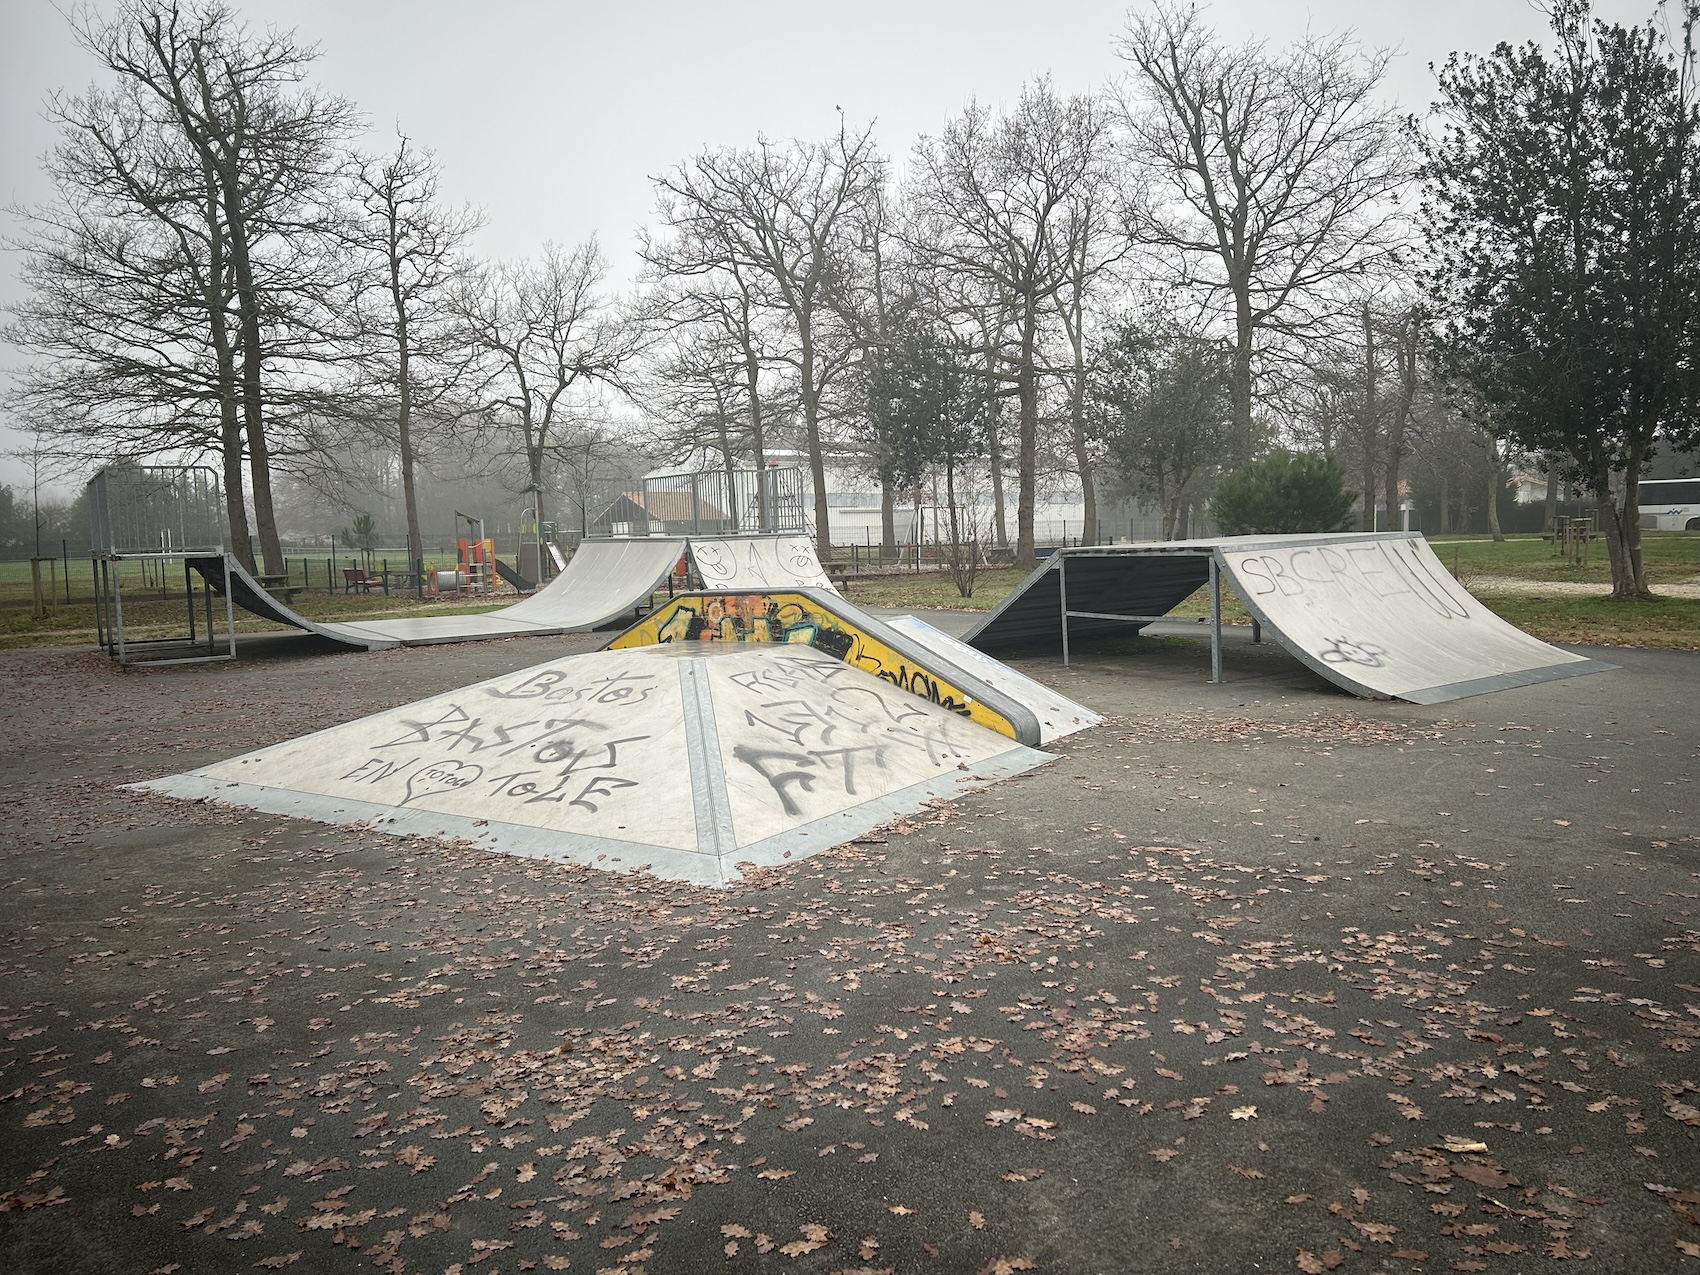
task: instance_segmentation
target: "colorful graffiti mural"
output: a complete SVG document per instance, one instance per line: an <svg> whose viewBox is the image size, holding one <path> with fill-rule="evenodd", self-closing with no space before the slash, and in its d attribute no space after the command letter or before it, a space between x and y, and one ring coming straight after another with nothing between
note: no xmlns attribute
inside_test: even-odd
<svg viewBox="0 0 1700 1275"><path fill-rule="evenodd" d="M898 687L1007 736L1016 737L1015 727L1000 713L970 695L914 655L905 653L868 630L874 624L859 624L798 592L731 593L705 592L677 596L612 640L607 650L696 642L740 644L799 644L811 646Z"/></svg>

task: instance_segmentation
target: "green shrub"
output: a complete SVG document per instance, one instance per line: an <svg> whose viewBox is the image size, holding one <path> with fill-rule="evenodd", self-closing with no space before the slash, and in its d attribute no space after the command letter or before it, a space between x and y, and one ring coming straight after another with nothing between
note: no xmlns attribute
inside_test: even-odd
<svg viewBox="0 0 1700 1275"><path fill-rule="evenodd" d="M1343 530L1350 520L1355 493L1345 488L1345 472L1331 459L1322 456L1281 451L1252 464L1220 481L1210 501L1210 511L1222 534L1322 533Z"/></svg>

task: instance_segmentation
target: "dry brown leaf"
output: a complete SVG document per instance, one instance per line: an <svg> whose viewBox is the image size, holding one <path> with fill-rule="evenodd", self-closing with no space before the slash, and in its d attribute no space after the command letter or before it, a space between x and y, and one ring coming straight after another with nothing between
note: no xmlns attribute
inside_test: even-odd
<svg viewBox="0 0 1700 1275"><path fill-rule="evenodd" d="M985 1226L985 1220L983 1214L978 1211L970 1211L968 1215L968 1220L971 1227L976 1230L983 1230Z"/></svg>
<svg viewBox="0 0 1700 1275"><path fill-rule="evenodd" d="M275 1270L286 1267L299 1260L302 1255L301 1250L288 1253L275 1255L258 1260L253 1264L257 1268Z"/></svg>
<svg viewBox="0 0 1700 1275"><path fill-rule="evenodd" d="M1012 1275L1016 1272L1033 1270L1037 1269L1037 1262L1030 1256L1000 1256L994 1258L978 1271L976 1275Z"/></svg>
<svg viewBox="0 0 1700 1275"><path fill-rule="evenodd" d="M1256 1105L1246 1105L1234 1108L1230 1112L1230 1118L1234 1120L1248 1120L1257 1118L1258 1112Z"/></svg>

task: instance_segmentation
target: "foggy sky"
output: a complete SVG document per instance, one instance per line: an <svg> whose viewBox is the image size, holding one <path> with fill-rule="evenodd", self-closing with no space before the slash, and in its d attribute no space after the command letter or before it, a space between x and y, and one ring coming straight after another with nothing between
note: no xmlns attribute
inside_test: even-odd
<svg viewBox="0 0 1700 1275"><path fill-rule="evenodd" d="M704 148L827 135L843 117L852 128L872 122L885 153L900 158L971 99L993 104L1014 101L1026 81L1047 74L1064 94L1101 89L1120 72L1113 45L1129 7L1120 0L862 0L858 3L668 0L622 4L574 0L232 0L250 23L291 28L323 50L316 76L323 88L354 100L372 123L371 149L386 149L397 125L441 158L445 199L482 207L487 221L474 250L491 257L525 257L548 239L570 244L596 233L621 285L634 274L636 229L651 217L652 177ZM1363 44L1398 49L1385 86L1388 99L1420 112L1433 96L1430 66L1457 48L1485 52L1497 41L1545 40L1545 18L1529 0L1374 0L1216 0L1207 15L1224 36L1285 44L1304 32L1355 29ZM0 0L0 204L29 204L51 195L38 161L54 140L41 108L52 91L80 91L96 74L52 0ZM1600 0L1599 15L1629 23L1652 13L1654 0ZM0 260L0 303L18 296L14 256ZM17 461L0 457L0 483L20 484L27 472ZM0 376L20 362L16 350L0 345ZM0 235L14 236L19 222L0 211ZM0 421L0 450L18 446Z"/></svg>

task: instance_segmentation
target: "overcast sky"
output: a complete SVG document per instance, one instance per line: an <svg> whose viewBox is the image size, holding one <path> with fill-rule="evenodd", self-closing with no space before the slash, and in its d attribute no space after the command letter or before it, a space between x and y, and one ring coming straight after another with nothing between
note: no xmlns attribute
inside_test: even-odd
<svg viewBox="0 0 1700 1275"><path fill-rule="evenodd" d="M865 0L853 3L643 0L233 0L250 22L293 29L323 50L317 75L324 88L352 99L370 118L377 148L397 125L439 154L447 198L480 206L488 219L476 247L488 256L524 257L549 238L566 244L598 234L619 282L633 274L635 233L652 211L651 177L705 147L746 146L757 138L817 138L835 129L840 107L852 126L872 121L886 153L901 155L973 98L993 104L1014 100L1024 82L1046 74L1063 93L1101 89L1119 73L1114 44L1129 8L1122 0ZM1542 39L1545 18L1530 0L1312 0L1218 0L1207 9L1218 31L1236 40L1257 37L1279 46L1311 30L1354 29L1364 44L1398 49L1386 85L1387 96L1409 110L1426 108L1434 85L1429 66L1454 49L1486 50L1500 40ZM96 74L51 0L0 0L0 202L27 205L50 195L37 164L54 139L41 108L51 92L84 88ZM1599 0L1601 15L1630 22L1651 13L1653 0ZM0 302L17 296L16 260L0 259ZM0 484L23 481L23 466L0 458ZM0 372L18 362L15 351L0 347ZM0 212L0 231L12 236L18 222ZM0 450L18 445L0 425Z"/></svg>

